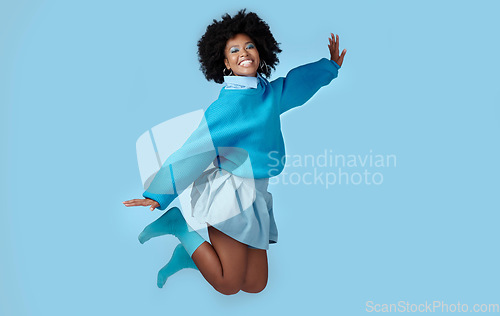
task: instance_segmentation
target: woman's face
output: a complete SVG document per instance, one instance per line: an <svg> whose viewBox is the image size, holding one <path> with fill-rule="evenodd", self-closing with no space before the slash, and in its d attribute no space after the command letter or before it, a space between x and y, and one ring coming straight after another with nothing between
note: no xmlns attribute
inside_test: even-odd
<svg viewBox="0 0 500 316"><path fill-rule="evenodd" d="M259 67L260 63L259 53L258 52L255 43L246 34L240 33L227 41L225 49L225 61L226 68L232 70L233 74L239 76L257 76L257 71Z"/></svg>

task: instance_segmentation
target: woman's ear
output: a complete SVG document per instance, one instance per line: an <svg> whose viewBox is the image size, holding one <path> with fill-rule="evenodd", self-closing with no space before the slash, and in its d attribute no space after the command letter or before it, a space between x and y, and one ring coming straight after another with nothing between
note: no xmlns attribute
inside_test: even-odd
<svg viewBox="0 0 500 316"><path fill-rule="evenodd" d="M227 69L231 69L228 61L226 57L224 60L224 64L225 63Z"/></svg>

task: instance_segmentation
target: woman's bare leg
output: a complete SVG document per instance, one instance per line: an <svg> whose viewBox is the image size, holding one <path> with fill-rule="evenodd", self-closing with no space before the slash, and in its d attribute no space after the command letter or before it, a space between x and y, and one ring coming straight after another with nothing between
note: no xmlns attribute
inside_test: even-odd
<svg viewBox="0 0 500 316"><path fill-rule="evenodd" d="M267 251L264 249L255 249L249 248L248 251L247 272L245 278L244 283L241 290L248 293L259 293L266 287L268 279L268 270Z"/></svg>
<svg viewBox="0 0 500 316"><path fill-rule="evenodd" d="M235 294L241 290L244 283L247 272L248 253L249 249L247 245L233 239L209 225L208 230L212 245L207 242L202 243L192 254L192 258L201 273L208 282L220 293L228 295Z"/></svg>

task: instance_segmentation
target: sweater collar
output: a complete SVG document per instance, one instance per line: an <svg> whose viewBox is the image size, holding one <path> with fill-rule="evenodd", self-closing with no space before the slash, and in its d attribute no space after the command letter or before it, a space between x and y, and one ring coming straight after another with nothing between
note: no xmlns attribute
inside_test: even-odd
<svg viewBox="0 0 500 316"><path fill-rule="evenodd" d="M264 80L265 83L265 80L258 72L256 77L236 76L224 76L224 83L225 89L231 90L242 89L256 89L258 85L259 81L259 78Z"/></svg>

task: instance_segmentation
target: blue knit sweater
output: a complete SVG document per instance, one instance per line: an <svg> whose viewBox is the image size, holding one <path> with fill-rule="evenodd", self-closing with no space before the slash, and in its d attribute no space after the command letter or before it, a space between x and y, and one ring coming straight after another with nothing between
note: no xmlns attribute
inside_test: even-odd
<svg viewBox="0 0 500 316"><path fill-rule="evenodd" d="M240 177L267 178L280 174L284 167L285 148L280 123L280 115L285 112L306 102L323 86L328 85L338 74L339 64L323 57L321 60L294 68L284 77L278 78L270 82L259 75L257 89L228 89L222 88L218 99L207 108L202 121L181 148L168 157L147 188L143 196L157 201L160 205L159 209L164 210L181 192L192 184L206 169L211 163Z"/></svg>

